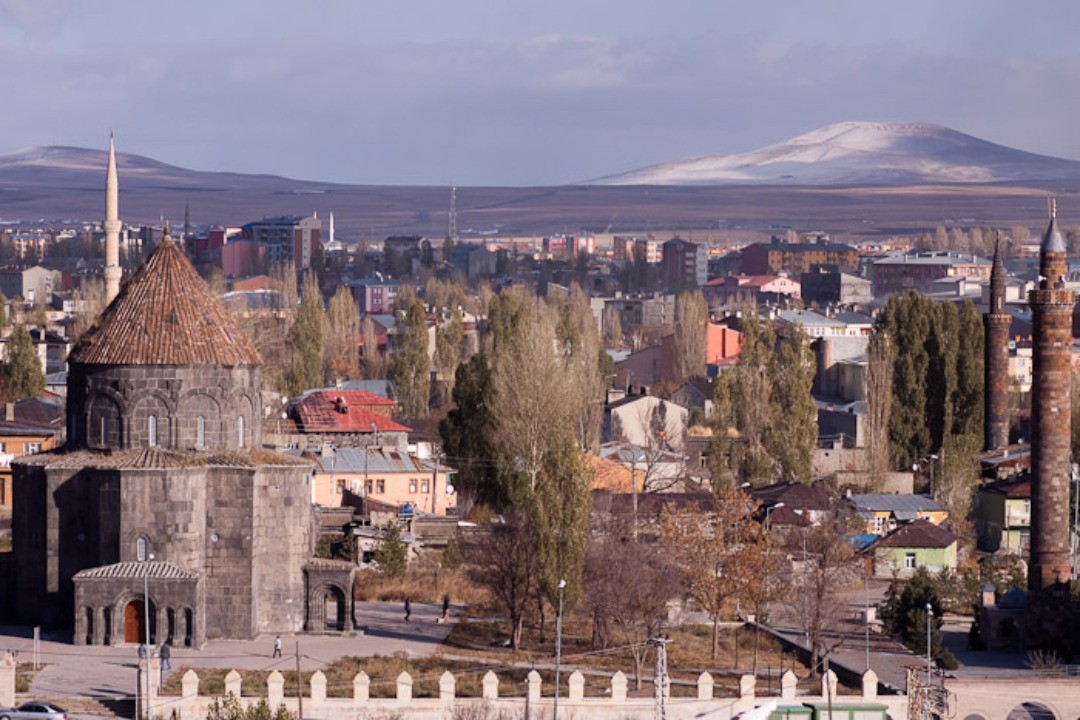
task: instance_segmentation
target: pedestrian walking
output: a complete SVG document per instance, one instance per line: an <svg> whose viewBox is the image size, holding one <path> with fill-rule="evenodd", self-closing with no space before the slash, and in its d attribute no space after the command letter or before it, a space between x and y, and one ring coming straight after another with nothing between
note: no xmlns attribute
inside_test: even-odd
<svg viewBox="0 0 1080 720"><path fill-rule="evenodd" d="M148 654L146 644L140 643L138 647L138 657L141 661L147 659Z"/></svg>
<svg viewBox="0 0 1080 720"><path fill-rule="evenodd" d="M171 669L171 647L167 639L161 646L159 654L161 661L161 670L167 670Z"/></svg>
<svg viewBox="0 0 1080 720"><path fill-rule="evenodd" d="M449 594L445 594L443 600L442 611L442 615L439 622L443 623L447 622L449 618L450 606L450 598Z"/></svg>
<svg viewBox="0 0 1080 720"><path fill-rule="evenodd" d="M273 658L279 658L282 656L281 647L281 640L280 635L277 635L274 640L273 647Z"/></svg>
<svg viewBox="0 0 1080 720"><path fill-rule="evenodd" d="M412 605L411 602L411 597L407 595L404 602L405 619L406 623L410 621Z"/></svg>

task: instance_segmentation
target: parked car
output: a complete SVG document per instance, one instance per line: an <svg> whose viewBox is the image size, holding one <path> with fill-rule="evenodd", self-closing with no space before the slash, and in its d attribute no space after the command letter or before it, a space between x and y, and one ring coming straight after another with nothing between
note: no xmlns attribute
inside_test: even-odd
<svg viewBox="0 0 1080 720"><path fill-rule="evenodd" d="M67 720L67 714L65 710L51 703L35 702L27 702L15 708L5 709L0 709L0 720Z"/></svg>

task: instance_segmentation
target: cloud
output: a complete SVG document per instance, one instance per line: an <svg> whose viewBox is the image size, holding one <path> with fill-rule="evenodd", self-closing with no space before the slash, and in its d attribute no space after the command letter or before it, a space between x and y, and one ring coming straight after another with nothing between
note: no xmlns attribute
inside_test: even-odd
<svg viewBox="0 0 1080 720"><path fill-rule="evenodd" d="M1080 69L1077 55L1032 56L1006 52L987 57L926 50L898 42L861 45L773 41L761 43L735 35L704 32L693 37L641 39L555 33L522 38L343 45L300 38L289 40L242 38L224 43L170 36L156 43L101 43L79 50L43 47L32 54L13 44L0 44L0 66L17 69L0 77L0 92L17 111L0 115L0 134L13 148L39 143L99 145L111 126L125 149L194 168L276 173L315 179L378 183L540 184L570 182L686 157L751 150L840 120L928 120L1023 149L1080 157L1080 141L1069 126L1080 102L1064 92Z"/></svg>
<svg viewBox="0 0 1080 720"><path fill-rule="evenodd" d="M0 25L14 27L31 34L53 29L61 25L68 17L72 8L72 0L0 0Z"/></svg>

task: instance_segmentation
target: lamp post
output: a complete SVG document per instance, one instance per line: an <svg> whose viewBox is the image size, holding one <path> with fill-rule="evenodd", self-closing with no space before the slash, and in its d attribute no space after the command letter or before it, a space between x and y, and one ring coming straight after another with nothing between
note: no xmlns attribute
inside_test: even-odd
<svg viewBox="0 0 1080 720"><path fill-rule="evenodd" d="M150 603L148 591L148 578L150 562L154 560L154 555L148 552L143 560L144 569L144 647L146 648L144 672L145 676L145 699L144 704L147 720L151 720L152 717L150 703L150 640L149 607Z"/></svg>
<svg viewBox="0 0 1080 720"><path fill-rule="evenodd" d="M869 601L869 573L864 571L864 591L865 595L864 610L865 632L865 670L870 671L870 630Z"/></svg>
<svg viewBox="0 0 1080 720"><path fill-rule="evenodd" d="M768 530L770 528L769 519L771 512L777 509L785 506L785 502L779 502L765 509L765 525Z"/></svg>
<svg viewBox="0 0 1080 720"><path fill-rule="evenodd" d="M925 607L926 607L927 638L926 641L927 646L926 650L927 656L927 684L929 685L932 680L932 651L931 647L932 633L932 626L934 614L931 604L928 602Z"/></svg>
<svg viewBox="0 0 1080 720"><path fill-rule="evenodd" d="M553 706L553 716L554 720L558 720L558 704L560 689L561 657L561 639L563 608L563 596L566 583L565 579L560 579L558 583L558 592L559 590L556 636L556 659L555 682L555 690Z"/></svg>

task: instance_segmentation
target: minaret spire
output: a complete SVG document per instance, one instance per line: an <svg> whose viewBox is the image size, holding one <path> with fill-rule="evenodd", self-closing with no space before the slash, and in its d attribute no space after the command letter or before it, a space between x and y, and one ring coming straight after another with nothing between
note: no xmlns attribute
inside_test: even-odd
<svg viewBox="0 0 1080 720"><path fill-rule="evenodd" d="M990 298L988 311L984 318L984 450L991 451L1007 447L1009 436L1009 382L1008 373L1009 351L1008 347L1011 317L1005 310L1006 276L1002 255L1001 235L996 240L990 282Z"/></svg>
<svg viewBox="0 0 1080 720"><path fill-rule="evenodd" d="M118 201L119 191L114 142L111 132L110 139L106 179L105 217L103 224L105 239L105 267L104 271L105 285L105 298L106 306L111 303L119 293L122 270L119 263L119 237L121 226L118 209Z"/></svg>

